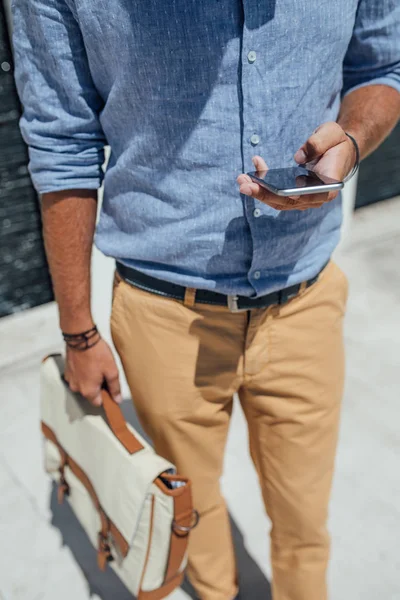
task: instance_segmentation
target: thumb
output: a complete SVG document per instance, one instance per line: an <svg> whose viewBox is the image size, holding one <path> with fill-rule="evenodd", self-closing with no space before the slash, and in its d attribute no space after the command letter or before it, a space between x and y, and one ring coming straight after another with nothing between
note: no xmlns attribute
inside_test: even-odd
<svg viewBox="0 0 400 600"><path fill-rule="evenodd" d="M252 161L257 171L269 170L268 169L268 167L266 163L262 157L257 155L252 158Z"/></svg>

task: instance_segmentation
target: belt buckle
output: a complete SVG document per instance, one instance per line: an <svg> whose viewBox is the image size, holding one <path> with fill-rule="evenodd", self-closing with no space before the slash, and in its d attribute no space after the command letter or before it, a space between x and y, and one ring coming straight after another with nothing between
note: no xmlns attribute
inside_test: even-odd
<svg viewBox="0 0 400 600"><path fill-rule="evenodd" d="M249 309L243 308L242 309L238 307L238 296L236 295L228 295L227 298L227 302L230 312L235 313L247 311Z"/></svg>

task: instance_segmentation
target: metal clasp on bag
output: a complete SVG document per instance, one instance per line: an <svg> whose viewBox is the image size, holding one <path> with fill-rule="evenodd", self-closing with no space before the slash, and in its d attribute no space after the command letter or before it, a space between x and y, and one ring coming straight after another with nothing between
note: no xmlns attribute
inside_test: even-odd
<svg viewBox="0 0 400 600"><path fill-rule="evenodd" d="M106 564L109 562L115 561L111 553L111 549L108 538L101 530L98 534L98 563L100 570L104 571Z"/></svg>
<svg viewBox="0 0 400 600"><path fill-rule="evenodd" d="M229 310L234 313L247 311L249 309L243 308L239 308L238 305L238 299L239 299L237 295L228 295L227 298L227 302Z"/></svg>
<svg viewBox="0 0 400 600"><path fill-rule="evenodd" d="M59 468L59 474L60 474L57 493L58 503L62 504L65 496L69 496L70 494L70 488L65 478L64 472L65 464Z"/></svg>
<svg viewBox="0 0 400 600"><path fill-rule="evenodd" d="M200 516L197 510L193 510L192 513L193 521L191 525L190 526L186 526L180 525L175 521L177 520L173 520L172 525L172 529L177 536L180 537L186 537L188 536L190 531L196 527L199 521L200 517Z"/></svg>

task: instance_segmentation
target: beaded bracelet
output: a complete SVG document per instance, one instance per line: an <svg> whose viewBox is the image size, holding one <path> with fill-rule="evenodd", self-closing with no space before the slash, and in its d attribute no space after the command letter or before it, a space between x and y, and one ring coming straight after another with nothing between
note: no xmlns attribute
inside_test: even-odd
<svg viewBox="0 0 400 600"><path fill-rule="evenodd" d="M69 334L62 331L63 338L65 342L68 347L74 350L81 351L85 351L93 347L100 341L101 337L99 333L96 324L91 329L77 334Z"/></svg>

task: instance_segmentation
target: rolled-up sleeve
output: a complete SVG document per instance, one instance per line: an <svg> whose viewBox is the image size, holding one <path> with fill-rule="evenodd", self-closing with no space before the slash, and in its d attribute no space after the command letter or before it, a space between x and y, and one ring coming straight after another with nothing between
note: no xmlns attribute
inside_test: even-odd
<svg viewBox="0 0 400 600"><path fill-rule="evenodd" d="M343 95L357 88L373 84L383 84L395 88L400 92L400 0L360 0L357 13L353 35L344 60L343 71L344 83L342 93Z"/></svg>
<svg viewBox="0 0 400 600"><path fill-rule="evenodd" d="M13 40L16 83L23 109L20 125L22 135L29 148L29 170L36 190L40 193L70 189L95 189L101 186L103 175L104 148L106 141L99 120L103 103L93 83L81 34L77 20L65 0L12 0L13 26Z"/></svg>

